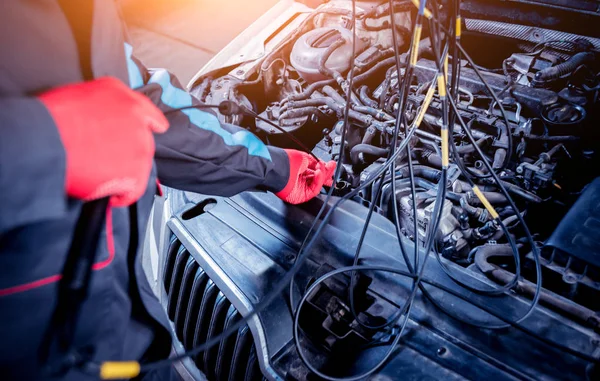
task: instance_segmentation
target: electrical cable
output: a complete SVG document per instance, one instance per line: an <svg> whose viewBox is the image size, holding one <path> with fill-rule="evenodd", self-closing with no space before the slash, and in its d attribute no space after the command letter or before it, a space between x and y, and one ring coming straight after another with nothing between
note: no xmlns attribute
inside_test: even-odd
<svg viewBox="0 0 600 381"><path fill-rule="evenodd" d="M356 275L352 272L349 293L350 309L358 324L365 328L375 330L385 328L395 323L402 313L402 309L400 309L390 318L383 324L376 326L367 325L361 321L356 311L354 293ZM392 143L391 145L390 156L394 154L401 125L405 114L407 87L410 86L410 81L404 81L405 86L398 86L399 111L396 120ZM387 170L383 175L376 192L375 198L371 203L366 219L355 253L353 265L357 265L359 260L360 252L373 211L384 184L383 178L388 174ZM398 43L397 34L395 24L395 15L393 12L393 0L389 0L389 5L392 35L392 41L394 45L394 53L398 84L400 83L400 71L401 65L399 60ZM409 174L411 191L413 196L413 200L416 200L416 192L414 184L414 177L412 168L411 153L407 145L406 151L409 161ZM413 212L414 230L416 235L417 229L416 206L413 202ZM418 245L414 246L414 255L415 269L418 268ZM392 178L395 177L395 161L388 166ZM409 55L411 55L413 49L419 49L414 44L416 38L412 38L412 42L409 48ZM410 78L413 66L409 65L405 73L405 78ZM394 195L393 200L393 210L397 212L397 201ZM396 231L401 232L399 225L400 221L398 217L395 221L396 227ZM403 244L400 244L400 249L408 261ZM392 194L396 195L395 185L395 181L392 181ZM401 233L397 233L398 239L402 243ZM387 86L391 82L388 77Z"/></svg>
<svg viewBox="0 0 600 381"><path fill-rule="evenodd" d="M451 74L450 97L451 95L457 102L459 98L460 68L461 57L456 43L460 41L462 34L462 21L460 13L460 0L453 0L453 13L455 25L453 36L448 38L452 52L452 69ZM450 114L450 121L449 126L450 137L453 137L453 131L456 116L454 114L451 109ZM471 103L473 103L473 95L471 94ZM446 73L446 81L448 81L448 73ZM452 23L452 18L449 18L449 23ZM448 64L448 58L443 63ZM454 144L453 138L449 140Z"/></svg>
<svg viewBox="0 0 600 381"><path fill-rule="evenodd" d="M530 316L534 311L539 299L541 290L541 265L536 244L531 235L523 219L516 206L496 174L491 168L491 166L483 153L477 144L470 130L459 113L455 102L453 98L448 96L451 107L459 122L463 130L467 135L479 155L482 159L486 167L506 197L510 205L516 213L525 231L531 246L536 266L536 276L537 280L536 289L532 302L525 314L513 323L518 324ZM496 222L505 228L497 213L485 197L472 182L474 192ZM480 328L497 329L508 327L510 325L488 325L474 324ZM438 53L435 45L432 40L432 46L438 67L439 72L442 68ZM445 272L455 282L468 289L473 288L465 284L446 272L447 268L442 267ZM509 234L507 235L515 256L515 261L517 260L518 252ZM494 293L497 291L487 291L472 289L484 293ZM456 314L445 312L456 318ZM468 321L459 319L459 320L469 324L472 324ZM436 21L437 26L441 28L441 24ZM432 15L431 20L438 20ZM433 12L438 13L435 7ZM467 174L467 179L470 179ZM438 259L441 264L441 259Z"/></svg>
<svg viewBox="0 0 600 381"><path fill-rule="evenodd" d="M473 145L474 145L477 152L481 157L484 164L494 179L497 185L506 198L510 206L515 213L527 238L531 245L531 250L534 259L536 276L536 290L530 306L527 312L520 318L513 323L517 324L528 318L533 312L538 303L541 294L542 278L542 272L540 256L538 247L529 230L522 215L503 184L496 173L491 170L491 166L489 162L485 157L479 147L476 143L475 139L467 126L461 116L457 114L457 119ZM497 214L495 216L491 211L494 208L488 203L484 202L485 198L476 187L472 188L484 206L491 209L490 212L493 217L498 220L498 223L505 229L504 225ZM450 104L454 111L458 114L455 102L450 99ZM506 230L505 232L510 242L514 243ZM499 326L499 328L504 328L508 326Z"/></svg>
<svg viewBox="0 0 600 381"><path fill-rule="evenodd" d="M333 276L348 272L371 271L388 272L408 277L413 279L418 276L412 272L399 269L390 266L376 265L361 265L357 266L349 266L336 269L324 275L311 284L305 296L309 296L315 290L317 286ZM485 304L475 304L469 295L465 295L453 289L427 277L422 277L421 282L438 289L448 294L458 298L495 317L510 324L510 321L500 313L495 311ZM596 363L597 359L592 356L578 352L569 347L551 341L544 336L542 336L521 325L514 325L514 327L532 336L545 344L570 354L574 356L590 362Z"/></svg>
<svg viewBox="0 0 600 381"><path fill-rule="evenodd" d="M391 356L401 338L409 319L410 314L422 275L425 269L427 260L435 239L436 234L442 214L442 209L441 205L444 203L445 197L447 174L447 164L442 168L442 174L438 186L438 196L433 210L434 222L430 225L426 236L425 251L426 255L419 273L413 283L411 293L409 298L400 311L397 317L406 316L400 326L400 331L396 336L389 349L380 361L368 370L358 375L350 377L343 377L339 378L326 375L318 370L311 364L304 354L301 347L299 337L299 316L300 310L315 286L314 284L301 300L299 304L294 320L294 340L298 352L303 363L315 374L324 379L332 381L353 381L361 379L372 374L380 368ZM421 9L417 17L417 22L413 32L413 41L412 48L416 50L420 37L420 28L418 28L419 23L423 10ZM362 232L360 245L365 233L368 228L374 202L371 206L369 215ZM355 255L355 266L358 259L360 248L359 246ZM445 84L444 87L439 86L440 95L445 94ZM395 162L391 161L390 167L394 168ZM447 112L444 125L447 127ZM405 75L405 81L409 81L409 77ZM414 181L411 185L414 192ZM414 244L418 249L418 241ZM397 121L397 128L401 124ZM407 267L411 263L407 260ZM387 170L387 166L382 167ZM354 288L351 286L350 291Z"/></svg>
<svg viewBox="0 0 600 381"><path fill-rule="evenodd" d="M444 273L455 282L465 288L471 291L487 295L500 295L512 289L518 282L521 272L520 259L518 250L514 242L508 233L508 230L498 217L494 222L499 224L509 240L510 245L512 249L516 268L515 275L511 281L503 286L489 290L483 290L469 285L461 281L452 274L450 269L442 261L440 255L436 251L435 256ZM447 61L440 58L440 54L437 47L435 34L439 35L439 27L436 33L432 33L431 38L431 45L439 71L443 70L442 63ZM445 96L442 103L443 110L442 114L447 116L448 110L448 101ZM468 173L464 172L463 174L471 186L476 187ZM454 38L460 37L459 19L457 19L457 29ZM453 114L463 123L462 117L458 114L458 110L453 109ZM439 24L430 25L432 30L439 26ZM433 7L435 16L437 16L437 8ZM448 141L448 137L446 137L445 142L447 147ZM459 166L461 172L466 168ZM456 149L454 142L452 140L452 146ZM448 154L446 151L445 155L447 158ZM454 98L450 101L455 102ZM474 141L472 144L477 145ZM485 157L481 157L485 160Z"/></svg>
<svg viewBox="0 0 600 381"><path fill-rule="evenodd" d="M311 370L321 377L330 380L356 380L367 376L372 373L387 360L388 356L390 356L394 347L398 342L401 336L403 330L408 319L408 314L402 326L401 332L398 335L394 341L389 352L384 356L383 360L370 370L358 376L341 378L336 378L325 375L321 373L316 369L312 367L305 357L301 354L301 357L303 361ZM302 348L299 346L298 331L299 318L297 314L295 318L294 332L296 345L299 352L302 353ZM444 172L439 186L437 191L445 192L446 177ZM412 305L412 298L414 298L416 288L413 288L412 296L410 300L405 305L405 309L407 305L409 312ZM518 319L518 323L519 322L528 317L529 314L536 304L535 299L531 308L522 318ZM431 247L431 243L433 243L432 234L430 237L428 244L426 245L427 249L426 254L430 251ZM443 202L437 202L436 205L438 216L441 217L441 210L438 206ZM447 148L447 136L446 139L446 146L445 151L445 161L447 167L447 155L448 157ZM305 302L307 297L310 291L304 296L299 306L299 310L301 305L301 304ZM431 231L434 232L437 230L437 223L439 223L439 218ZM438 81L443 77L441 74L441 68L438 71ZM424 262L421 272L425 267L425 263L428 257L427 255ZM444 196L440 197L438 196L438 200L444 200ZM373 174L371 178L376 178L377 174ZM408 260L406 265L410 266L410 262ZM447 109L444 115L448 115ZM446 120L445 126L447 126L447 118ZM455 113L458 110L454 109ZM431 299L430 295L427 296ZM434 210L434 216L436 213ZM444 142L444 139L441 140ZM455 105L451 103L453 106ZM315 285L312 286L316 287Z"/></svg>
<svg viewBox="0 0 600 381"><path fill-rule="evenodd" d="M406 105L406 99L410 85L410 80L405 80L402 87L398 86L399 111L396 123L391 147L390 156L394 154L400 127L404 121ZM354 281L355 277L351 276L350 294L349 296L351 312L358 323L362 326L369 329L379 329L387 327L395 321L403 311L399 309L396 314L385 323L378 326L372 326L362 323L357 315L354 300ZM408 267L413 271L405 250L398 212L397 198L392 196L395 229L401 253ZM416 27L415 34L408 52L409 56L413 58L405 73L405 78L410 79L416 62L416 55L413 57L413 51L418 52L418 45L420 38L420 27ZM400 77L400 69L401 65L399 59L398 45L394 14L391 12L392 6L390 3L390 15L395 56L395 62L399 83ZM359 255L362 245L375 203L375 200L373 200L366 219L365 226L361 234L354 258L354 265L358 264ZM411 153L407 145L406 150L407 154L410 185L413 200L416 200L415 180L412 165ZM417 222L416 205L413 201L413 216L415 240L418 239L417 235L418 229ZM415 272L418 267L419 252L418 251L418 244L414 244L414 256ZM391 173L390 177L395 178L395 162L392 162L388 167ZM391 180L392 186L392 195L396 195L396 182ZM381 192L384 181L379 184L377 195ZM415 19L415 25L420 25L420 19ZM424 104L423 112L428 107ZM435 89L431 86L430 93ZM433 86L436 81L432 81Z"/></svg>
<svg viewBox="0 0 600 381"><path fill-rule="evenodd" d="M335 173L333 179L333 184L326 196L323 204L312 223L300 247L298 256L293 264L295 266L301 252L303 253L308 240L332 197L335 186L340 180L344 160L346 141L346 136L348 128L349 117L351 106L352 90L356 65L350 65L351 67L348 76L348 87L346 91L346 101L343 120L339 155ZM356 15L355 0L353 2L351 16L351 26L353 35L352 40L352 50L351 59L354 60L356 55ZM290 309L293 316L295 312L294 293L295 277L292 276L289 287L289 297Z"/></svg>
<svg viewBox="0 0 600 381"><path fill-rule="evenodd" d="M456 41L456 45L462 55L469 63L489 94L498 105L502 117L504 121L504 133L507 138L507 155L506 155L502 165L498 170L499 172L507 167L512 157L513 145L511 137L512 135L508 118L506 111L503 106L497 95L490 86L488 82L484 78L480 70L476 66L473 60L463 47L460 41ZM439 29L446 37L450 38L453 34L446 29L430 10L426 9L424 16L437 24ZM420 7L419 0L412 0L414 5ZM458 33L459 38L462 33Z"/></svg>

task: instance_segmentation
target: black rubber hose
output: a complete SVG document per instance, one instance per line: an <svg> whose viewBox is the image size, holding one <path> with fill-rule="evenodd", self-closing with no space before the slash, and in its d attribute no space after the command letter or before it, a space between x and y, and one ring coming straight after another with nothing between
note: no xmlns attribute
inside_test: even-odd
<svg viewBox="0 0 600 381"><path fill-rule="evenodd" d="M384 108L387 94L390 88L391 81L391 77L392 73L397 69L394 67L390 67L386 72L385 79L381 86L382 91L381 92L378 101L378 108Z"/></svg>
<svg viewBox="0 0 600 381"><path fill-rule="evenodd" d="M435 168L442 168L442 160L440 155L436 154L431 154L426 157L426 161L427 163Z"/></svg>
<svg viewBox="0 0 600 381"><path fill-rule="evenodd" d="M471 205L470 206L468 194L467 196L466 194L461 198L460 203L461 207L470 215L474 215L478 217L484 211L480 208L475 207Z"/></svg>
<svg viewBox="0 0 600 381"><path fill-rule="evenodd" d="M505 284L511 280L514 276L513 274L488 261L492 257L505 257L512 256L512 251L508 245L485 245L479 247L475 256L475 264L486 276L501 284ZM565 300L544 289L540 296L540 301L545 304L553 307L563 312L585 324L591 326L596 329L600 326L600 320L594 311L584 307ZM535 293L535 285L526 280L520 280L513 290L519 293L532 297Z"/></svg>
<svg viewBox="0 0 600 381"><path fill-rule="evenodd" d="M345 106L346 104L346 100L335 90L330 86L327 86L323 87L323 93L330 97L331 98L337 103L340 105Z"/></svg>
<svg viewBox="0 0 600 381"><path fill-rule="evenodd" d="M391 56L395 53L393 48L388 48L390 49L378 50L370 57L367 63L360 66L356 65L355 66L356 75L360 74L369 69L382 60ZM349 72L346 79L349 79Z"/></svg>
<svg viewBox="0 0 600 381"><path fill-rule="evenodd" d="M487 198L487 200L492 204L505 204L509 201L508 200L502 193L498 192L489 192L485 191L481 193ZM481 201L474 195L470 194L468 199L469 203L469 204L482 205Z"/></svg>
<svg viewBox="0 0 600 381"><path fill-rule="evenodd" d="M328 85L332 85L336 83L334 79L329 79L316 82L315 82L306 87L307 88L300 93L291 95L287 97L287 101L293 101L302 100L307 98L311 96L316 90Z"/></svg>
<svg viewBox="0 0 600 381"><path fill-rule="evenodd" d="M435 183L439 182L441 175L441 171L436 169L425 166L419 165L413 165L413 173L415 177L421 177L431 182ZM402 179L408 177L409 175L408 167L401 167L396 172L397 175L401 175Z"/></svg>
<svg viewBox="0 0 600 381"><path fill-rule="evenodd" d="M375 7L368 11L364 13L364 19L370 18L373 19L380 18L384 16L389 16L390 12L389 7L390 9L390 4L387 2ZM414 5L409 1L405 1L401 2L393 3L393 13L399 12L403 12L410 11Z"/></svg>
<svg viewBox="0 0 600 381"><path fill-rule="evenodd" d="M395 64L395 57L389 57L379 62L368 70L361 74L357 76L354 80L355 85L357 86L362 84L375 74L386 68L388 68ZM407 64L403 61L402 64L404 66Z"/></svg>
<svg viewBox="0 0 600 381"><path fill-rule="evenodd" d="M573 72L580 66L586 63L593 61L595 57L594 53L590 52L582 52L574 55L568 60L563 63L538 71L535 76L533 81L534 85L541 85L547 82L555 80Z"/></svg>
<svg viewBox="0 0 600 381"><path fill-rule="evenodd" d="M370 115L379 120L387 121L388 120L395 120L395 118L394 117L379 109L367 106L352 106L353 110L366 114Z"/></svg>
<svg viewBox="0 0 600 381"><path fill-rule="evenodd" d="M332 98L326 97L321 97L317 98L314 98L302 100L294 101L289 101L285 106L281 108L280 112L282 116L289 111L299 108L308 107L324 106L325 105L329 106L332 110L336 111L343 106L342 104L336 105Z"/></svg>
<svg viewBox="0 0 600 381"><path fill-rule="evenodd" d="M398 93L394 93L389 97L385 107L386 111L388 111L394 113L393 105L398 101L399 97Z"/></svg>
<svg viewBox="0 0 600 381"><path fill-rule="evenodd" d="M385 148L382 148L367 144L357 144L351 149L350 154L351 160L353 164L362 164L359 154L366 154L378 157L383 157L388 156L389 150Z"/></svg>
<svg viewBox="0 0 600 381"><path fill-rule="evenodd" d="M528 201L536 203L541 203L543 200L538 196L532 193L525 190L518 186L508 182L500 180L501 182L509 192Z"/></svg>
<svg viewBox="0 0 600 381"><path fill-rule="evenodd" d="M316 107L312 106L307 106L309 107L304 107L291 109L286 111L285 113L281 115L279 119L280 121L292 118L297 118L306 116L317 115L323 115L323 112Z"/></svg>
<svg viewBox="0 0 600 381"><path fill-rule="evenodd" d="M359 97L362 102L367 106L371 107L376 108L378 107L378 103L368 95L369 87L365 85L359 89Z"/></svg>
<svg viewBox="0 0 600 381"><path fill-rule="evenodd" d="M380 31L384 30L391 29L391 26L387 20L386 20L381 24L376 26L372 25L369 25L365 22L363 22L363 27L365 30L373 32L374 31ZM410 38L411 32L409 29L401 25L396 25L396 31L401 35L403 39L403 43Z"/></svg>
<svg viewBox="0 0 600 381"><path fill-rule="evenodd" d="M326 63L329 58L330 58L331 54L345 43L345 38L339 38L334 42L329 46L328 46L322 55L319 60L319 72L327 77L331 77L337 80L341 75L340 73L334 70L327 68Z"/></svg>
<svg viewBox="0 0 600 381"><path fill-rule="evenodd" d="M295 101L288 102L286 105L285 111L281 113L280 119L284 119L290 117L295 109L310 107L326 106L330 109L334 111L338 116L342 116L343 110L345 103L338 103L330 97L319 97L310 99Z"/></svg>
<svg viewBox="0 0 600 381"><path fill-rule="evenodd" d="M543 141L555 141L559 142L570 141L576 141L580 140L580 137L576 136L552 136L534 135L530 135L528 136L524 136L525 139ZM514 135L512 136L516 136L518 135Z"/></svg>
<svg viewBox="0 0 600 381"><path fill-rule="evenodd" d="M386 131L386 125L382 122L375 121L373 116L365 114L354 109L350 109L348 113L349 118L360 123L362 127L367 127L372 126L378 130L384 132ZM328 97L323 98L330 101L326 105L334 110L341 116L344 108L346 104L345 99L342 98L334 89L329 86L324 86L323 91ZM356 107L360 108L365 106L353 106Z"/></svg>
<svg viewBox="0 0 600 381"><path fill-rule="evenodd" d="M456 151L460 154L462 154L471 153L475 151L475 147L471 144L467 144L469 145L465 145L456 147ZM477 140L476 144L480 147L488 140L487 136Z"/></svg>
<svg viewBox="0 0 600 381"><path fill-rule="evenodd" d="M501 180L502 185L512 194L521 198L527 201L535 203L539 203L543 201L540 197L522 188L517 185ZM435 154L430 154L427 159L427 163L437 168L441 168L441 159L439 155ZM495 182L487 178L481 180L481 184L486 184L494 186L498 186ZM500 192L483 192L486 193L490 193L490 197L495 198L492 194L496 194L500 195ZM507 201L506 197L501 198L503 199L498 199L498 203L503 203ZM477 171L471 168L470 171ZM474 200L469 199L469 202L474 201Z"/></svg>

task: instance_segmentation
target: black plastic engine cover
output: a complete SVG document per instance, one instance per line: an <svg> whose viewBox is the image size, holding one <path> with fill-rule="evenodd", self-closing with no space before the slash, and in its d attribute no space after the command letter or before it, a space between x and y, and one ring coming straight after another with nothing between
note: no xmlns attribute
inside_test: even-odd
<svg viewBox="0 0 600 381"><path fill-rule="evenodd" d="M597 178L588 185L582 194L560 223L555 231L547 242L547 246L552 246L595 266L600 268L600 178Z"/></svg>
<svg viewBox="0 0 600 381"><path fill-rule="evenodd" d="M584 358L598 358L600 338L596 333L542 307L538 307L530 317L521 323L522 329L483 330L461 323L445 314L419 292L416 299L404 337L392 358L377 374L376 380L547 379L587 379L594 365ZM167 200L173 213L168 226L237 310L244 316L269 292L295 260L297 252L322 202L320 198L301 206L287 205L269 193L245 193L231 198L211 197L168 189ZM249 322L263 375L270 379L312 379L298 357L292 338L292 320L287 293ZM297 290L304 291L324 267L333 268L350 265L368 210L355 202L347 202L337 209L305 265L296 278ZM392 266L405 270L392 223L381 215L374 215L361 253L362 263ZM468 291L455 284L441 270L435 260L429 260L424 276L455 290L475 304L484 305L505 316L515 319L525 314L530 301L510 295L486 297ZM363 351L352 360L330 356L317 339L312 343L305 343L312 359L324 369L336 376L357 374L379 361L387 346L377 346ZM371 279L369 295L373 298L398 307L406 300L411 290L412 280L395 275L366 273ZM501 323L497 319L461 299L427 286L435 301L461 315L487 323ZM492 285L487 279L466 269L448 263L460 279L480 288ZM562 344L568 351L555 348L526 332L532 332L548 341ZM191 213L183 213L198 204L211 205ZM412 248L412 242L406 241L407 248Z"/></svg>

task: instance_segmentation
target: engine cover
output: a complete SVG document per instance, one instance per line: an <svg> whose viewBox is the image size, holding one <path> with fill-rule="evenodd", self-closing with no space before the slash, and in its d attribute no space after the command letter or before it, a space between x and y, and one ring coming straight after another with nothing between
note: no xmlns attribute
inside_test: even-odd
<svg viewBox="0 0 600 381"><path fill-rule="evenodd" d="M312 221L323 202L320 198L301 207L287 205L269 193L246 193L229 198L211 197L168 189L166 202L171 210L164 247L159 256L159 285L166 290L161 296L173 324L175 334L179 340L176 349L182 351L223 331L233 321L247 315L273 288L296 259L296 255ZM449 317L436 308L435 303L451 308L457 314L488 323L499 322L496 318L452 295L426 285L433 300L417 295L405 336L390 361L378 371L377 380L470 379L583 379L593 371L593 365L580 357L598 358L598 334L539 306L520 328L505 329L501 334L468 326ZM249 321L248 326L204 355L183 362L188 369L200 369L216 380L226 380L237 371L241 379L262 379L256 371L258 365L267 379L308 380L312 377L299 359L292 338L292 317L288 298L283 295ZM357 374L378 361L387 348L385 335L375 338L346 317L348 301L346 290L347 276L341 276L324 283L302 312L302 328L311 331L311 342L302 341L313 362L337 376ZM359 234L365 222L366 208L354 202L346 202L337 209L295 280L297 293L304 290L318 277L331 269L351 264ZM358 299L369 305L366 313L370 319L383 319L402 304L411 291L411 280L397 276L367 273L361 275ZM392 223L383 216L374 214L362 251L361 264L385 264L406 270L403 260L397 257L397 240ZM432 259L423 275L451 289L474 303L517 319L525 312L531 301L508 295L490 298L471 293L452 282ZM490 281L448 261L460 279L480 288L491 285ZM346 347L343 356L331 356L331 348ZM567 348L561 351L547 343L560 343ZM380 344L369 347L361 344L375 340ZM248 332L255 346L248 347ZM239 358L232 366L232 357L236 352ZM225 364L231 368L231 372L223 371Z"/></svg>
<svg viewBox="0 0 600 381"><path fill-rule="evenodd" d="M600 267L600 237L598 237L598 231L600 231L600 178L597 179L590 183L578 200L569 211L548 241L548 245L580 259L597 267Z"/></svg>

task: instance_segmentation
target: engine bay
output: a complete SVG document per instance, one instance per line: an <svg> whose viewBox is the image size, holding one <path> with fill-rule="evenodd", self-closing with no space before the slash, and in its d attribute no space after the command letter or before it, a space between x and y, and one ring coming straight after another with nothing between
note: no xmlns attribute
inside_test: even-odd
<svg viewBox="0 0 600 381"><path fill-rule="evenodd" d="M521 324L538 304L585 330L600 331L600 167L599 152L600 37L567 31L531 27L467 13L462 17L451 1L427 2L427 8L418 11L419 1L361 2L353 15L351 1L331 1L295 20L298 25L261 58L199 76L190 92L207 105L231 101L249 111L245 113L216 113L221 121L245 127L270 145L298 149L306 146L318 159L338 161L337 177L328 197L351 199L368 227L373 214L392 223L398 238L397 258L417 267L424 257L433 256L449 279L476 294L492 296L510 292L528 302L532 308L508 323ZM373 301L354 302L371 284L353 271L349 281L350 297L340 284L336 297L324 303L307 294L336 292L331 283L325 292L310 281L302 281L305 309L325 320L318 324L299 319L303 332L330 352L342 345L366 345L373 338L393 330L387 319L395 314L370 314ZM472 282L483 278L495 285L479 290ZM358 258L367 228L360 235L354 266L361 264ZM326 278L335 268L324 271L322 263L315 271ZM351 323L345 322L343 315L351 312L356 319ZM356 335L349 339L338 330Z"/></svg>

